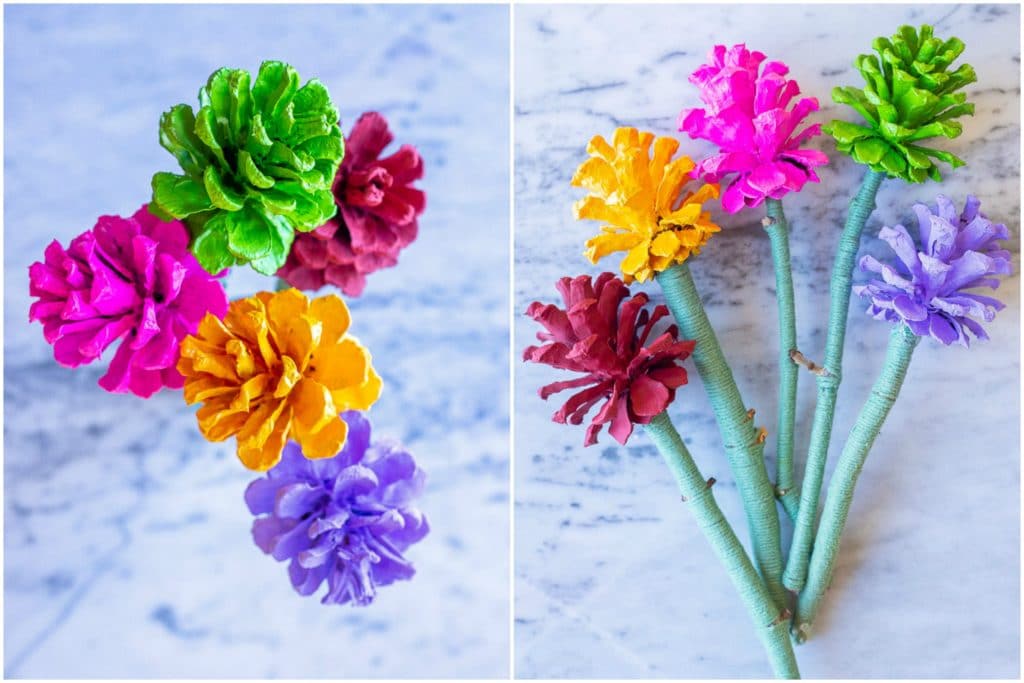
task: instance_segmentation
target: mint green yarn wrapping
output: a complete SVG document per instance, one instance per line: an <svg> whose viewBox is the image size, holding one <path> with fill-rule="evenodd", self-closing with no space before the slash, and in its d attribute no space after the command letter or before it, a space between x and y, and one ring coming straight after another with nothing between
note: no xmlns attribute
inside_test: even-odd
<svg viewBox="0 0 1024 683"><path fill-rule="evenodd" d="M788 620L783 617L717 503L707 482L701 474L666 412L661 412L645 428L648 434L659 450L677 482L679 489L702 531L725 568L747 609L768 655L775 677L781 679L798 679L800 675L787 630Z"/></svg>
<svg viewBox="0 0 1024 683"><path fill-rule="evenodd" d="M755 562L777 607L782 608L786 605L785 592L781 582L782 558L779 521L773 488L768 475L763 456L764 444L747 411L732 373L705 312L687 263L682 263L659 273L657 279L664 292L667 305L679 327L682 338L697 341L692 357L702 380L717 421L723 443L746 513Z"/></svg>
<svg viewBox="0 0 1024 683"><path fill-rule="evenodd" d="M793 483L793 462L795 419L798 377L798 367L789 354L797 348L795 308L789 240L789 227L781 201L769 198L765 202L767 216L772 220L765 228L770 240L776 283L776 291L779 321L779 388L778 423L776 435L776 495L789 516L795 520L799 501L799 494Z"/></svg>
<svg viewBox="0 0 1024 683"><path fill-rule="evenodd" d="M851 202L846 222L837 250L830 286L830 306L824 366L826 374L817 376L817 398L808 453L799 500L799 508L794 529L794 534L783 580L785 587L794 592L799 592L804 586L814 533L819 500L828 452L841 373L846 328L852 284L852 275L861 235L868 218L875 207L875 197L885 174L867 170L857 195Z"/></svg>
<svg viewBox="0 0 1024 683"><path fill-rule="evenodd" d="M807 583L799 598L792 632L798 642L804 642L808 637L823 596L831 581L841 536L849 511L857 480L870 450L902 387L913 352L920 340L904 323L899 323L892 331L883 368L856 420L838 461L830 483L809 567Z"/></svg>

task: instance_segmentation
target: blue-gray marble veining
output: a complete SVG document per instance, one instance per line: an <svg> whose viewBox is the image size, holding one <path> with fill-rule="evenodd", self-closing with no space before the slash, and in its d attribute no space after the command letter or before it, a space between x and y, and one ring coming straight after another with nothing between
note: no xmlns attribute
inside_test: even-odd
<svg viewBox="0 0 1024 683"><path fill-rule="evenodd" d="M958 140L940 143L969 162L939 185L885 182L868 234L886 222L912 220L911 204L942 191L961 203L967 190L978 193L988 214L1011 226L1011 250L1019 251L1019 8L1012 6L724 6L517 6L515 78L516 133L515 346L531 344L537 326L520 314L534 299L553 300L558 276L617 269L618 257L593 267L582 258L583 242L597 227L572 221L571 202L581 194L567 184L590 136L627 124L673 135L679 109L700 104L687 78L714 43L742 42L790 65L805 93L818 96L823 106L813 121L854 116L830 103L833 85L860 83L850 62L876 37L904 23L933 23L939 35L957 34L968 43L964 58L976 67L980 80L967 89L978 110ZM993 340L967 350L923 342L915 356L906 386L875 447L858 487L834 582L812 641L797 650L806 677L1017 677L1019 673L1019 277L1014 275L998 291L1008 307L989 328ZM549 367L518 365L515 373L516 671L522 677L764 677L771 673L741 603L680 499L670 474L641 431L622 449L606 436L594 448L582 449L583 430L550 423L556 400L540 402L535 389L556 376ZM774 432L777 331L769 246L754 211L720 219L724 227L692 266L747 403L757 409L757 421ZM820 179L784 202L792 225L799 345L812 359L822 357L828 304L828 275L846 206L863 170L837 154ZM717 477L716 498L744 539L746 527L709 407L695 372L691 386L680 391L671 412L706 475ZM862 314L864 303L854 300L835 435L845 437L881 363L889 330ZM802 375L799 394L798 473L802 467L815 395L809 374ZM709 143L685 141L683 148L695 157L709 153ZM861 249L883 253L869 234ZM834 153L831 142L818 137L814 145ZM642 287L660 301L658 287Z"/></svg>
<svg viewBox="0 0 1024 683"><path fill-rule="evenodd" d="M332 677L501 677L507 675L509 638L508 573L508 10L502 6L152 6L5 7L5 603L5 675L13 677ZM430 473L430 485L422 503L434 532L408 553L420 571L415 580L386 588L371 609L326 607L293 593L284 566L255 548L241 492L252 477L236 462L231 443L205 443L179 393L165 392L148 401L106 393L96 385L100 367L67 370L56 365L37 325L28 325L27 267L54 237L65 243L103 213L130 213L147 200L152 172L173 169L173 158L156 144L158 115L177 102L192 103L207 75L222 64L254 69L267 57L290 61L304 78L319 76L339 104L346 131L360 112L375 108L388 117L399 141L415 144L425 156L428 203L417 241L401 255L399 267L372 275L364 296L351 302L355 332L370 348L387 387L372 413L377 431L403 439ZM227 281L232 299L272 285L267 279L240 270Z"/></svg>

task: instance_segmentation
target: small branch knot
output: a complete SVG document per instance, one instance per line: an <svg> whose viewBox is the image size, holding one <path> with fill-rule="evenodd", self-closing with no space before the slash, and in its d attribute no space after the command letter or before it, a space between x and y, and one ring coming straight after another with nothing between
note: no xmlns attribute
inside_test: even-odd
<svg viewBox="0 0 1024 683"><path fill-rule="evenodd" d="M784 608L776 618L770 625L772 627L776 626L781 623L787 622L791 619L792 614L788 608Z"/></svg>
<svg viewBox="0 0 1024 683"><path fill-rule="evenodd" d="M713 476L706 481L705 491L711 488L717 481ZM681 496L681 502L688 502L688 498L684 495Z"/></svg>
<svg viewBox="0 0 1024 683"><path fill-rule="evenodd" d="M769 216L765 216L761 221L762 227L767 230L777 223L776 218Z"/></svg>
<svg viewBox="0 0 1024 683"><path fill-rule="evenodd" d="M756 413L756 409L752 408L747 411L746 415L746 419L750 421L752 421Z"/></svg>
<svg viewBox="0 0 1024 683"><path fill-rule="evenodd" d="M830 375L827 369L809 359L801 352L797 349L791 349L789 353L790 359L796 364L804 367L812 373L820 377L825 377Z"/></svg>
<svg viewBox="0 0 1024 683"><path fill-rule="evenodd" d="M765 443L768 435L768 430L764 427L760 427L757 434L756 443L761 444Z"/></svg>

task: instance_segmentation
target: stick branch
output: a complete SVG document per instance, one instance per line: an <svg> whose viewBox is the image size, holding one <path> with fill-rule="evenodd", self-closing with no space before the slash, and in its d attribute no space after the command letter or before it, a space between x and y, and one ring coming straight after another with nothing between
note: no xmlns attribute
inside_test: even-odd
<svg viewBox="0 0 1024 683"><path fill-rule="evenodd" d="M791 349L789 352L790 359L796 364L804 367L812 373L818 376L827 376L830 374L826 368L817 364L808 358L801 352L797 349Z"/></svg>

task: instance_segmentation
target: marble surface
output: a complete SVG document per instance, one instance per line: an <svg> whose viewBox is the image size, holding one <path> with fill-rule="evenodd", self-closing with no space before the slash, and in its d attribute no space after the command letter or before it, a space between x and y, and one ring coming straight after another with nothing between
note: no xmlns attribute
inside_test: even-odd
<svg viewBox="0 0 1024 683"><path fill-rule="evenodd" d="M505 677L509 670L508 319L508 8L497 6L150 6L18 6L5 8L5 501L4 670L6 677L250 678ZM263 58L287 59L305 79L315 74L329 86L347 127L365 110L376 109L388 116L400 142L414 143L425 156L429 202L418 241L401 254L400 267L372 275L364 297L352 302L354 330L371 349L387 388L372 413L378 430L404 440L431 476L422 505L432 523L432 534L409 552L420 571L414 581L385 588L372 608L326 607L293 593L285 568L254 547L242 493L251 476L237 462L230 444L206 444L179 395L168 392L145 402L97 388L100 367L72 371L56 366L38 326L27 323L27 267L54 237L66 242L104 213L130 213L148 198L150 173L173 168L173 160L156 142L159 113L176 102L192 102L209 72L224 64L255 70ZM267 287L267 279L238 272L227 283L232 298Z"/></svg>
<svg viewBox="0 0 1024 683"><path fill-rule="evenodd" d="M714 43L742 42L790 64L804 91L822 99L821 122L838 113L828 96L831 86L860 81L850 62L876 35L906 23L933 23L941 36L956 30L980 79L967 89L978 113L948 147L970 164L947 177L940 189L961 201L968 190L979 194L989 215L1005 220L1014 235L1008 246L1019 253L1019 9L1013 6L660 6L517 6L515 13L515 346L529 345L537 327L520 313L535 299L554 300L557 277L616 268L618 258L593 267L581 256L583 240L596 228L572 221L571 202L580 194L567 184L590 136L629 124L672 135L678 110L699 102L687 78ZM1019 276L1012 276L999 291L1008 308L988 328L993 339L968 351L925 341L916 353L905 388L875 446L859 485L835 578L812 641L797 650L805 677L1019 677ZM743 607L678 496L674 483L654 448L641 432L623 449L606 437L591 449L582 449L583 430L550 423L556 405L541 402L534 392L558 374L547 367L518 364L515 371L515 667L519 677L621 677L746 678L771 674ZM777 332L769 246L755 212L721 218L724 227L692 267L747 404L757 408L758 422L774 430ZM839 156L820 174L823 181L784 201L795 235L793 248L800 348L816 359L823 355L828 279L838 230L862 170ZM717 477L716 498L745 540L742 512L706 399L695 371L693 385L682 391L671 410L704 474ZM844 437L880 366L889 331L853 305L846 359L835 433ZM909 186L896 181L884 183L870 229L910 218L912 202L932 199L940 185ZM813 384L805 372L799 390L798 474L802 469L814 399ZM693 156L710 152L708 143L683 143ZM882 254L877 241L866 235L861 250ZM834 146L819 137L815 145L831 153ZM660 301L656 284L643 287Z"/></svg>

